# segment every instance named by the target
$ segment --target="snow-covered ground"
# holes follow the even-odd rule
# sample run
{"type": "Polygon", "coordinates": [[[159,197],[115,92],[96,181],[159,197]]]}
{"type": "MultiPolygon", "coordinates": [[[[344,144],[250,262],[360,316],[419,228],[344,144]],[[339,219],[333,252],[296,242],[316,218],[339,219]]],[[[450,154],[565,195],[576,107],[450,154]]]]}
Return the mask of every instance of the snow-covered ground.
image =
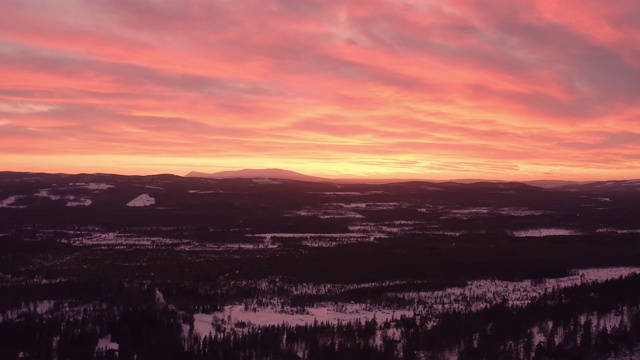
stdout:
{"type": "Polygon", "coordinates": [[[363,237],[369,238],[370,236],[369,234],[347,233],[325,233],[327,234],[319,233],[265,233],[261,234],[255,234],[250,236],[263,237],[268,240],[272,240],[272,238],[300,238],[304,239],[323,238],[340,238],[363,237]]]}
{"type": "Polygon", "coordinates": [[[148,247],[174,245],[185,244],[191,244],[192,242],[188,240],[156,237],[142,236],[124,233],[112,232],[98,232],[100,233],[69,238],[60,240],[61,242],[70,244],[74,246],[91,246],[115,248],[123,246],[134,247],[148,247]]]}
{"type": "Polygon", "coordinates": [[[621,277],[640,273],[640,267],[616,267],[614,268],[602,268],[574,270],[573,275],[560,278],[543,279],[538,281],[532,280],[527,280],[516,282],[497,280],[479,280],[469,282],[467,286],[449,288],[438,291],[392,293],[386,294],[392,298],[400,298],[414,301],[427,311],[433,314],[451,310],[464,311],[476,311],[496,304],[506,300],[512,306],[522,306],[527,304],[534,298],[555,289],[578,285],[584,283],[600,282],[621,277]]]}
{"type": "Polygon", "coordinates": [[[243,243],[239,242],[235,243],[210,243],[190,242],[186,242],[176,247],[175,250],[180,251],[218,251],[241,250],[256,250],[275,249],[280,248],[279,244],[266,241],[259,243],[251,243],[253,242],[243,243]]]}
{"type": "Polygon", "coordinates": [[[79,188],[84,188],[92,190],[107,190],[107,189],[115,187],[116,186],[108,184],[102,183],[72,183],[69,185],[79,188]]]}
{"type": "MultiPolygon", "coordinates": [[[[549,212],[525,208],[509,207],[500,208],[482,207],[471,207],[473,208],[451,209],[441,209],[445,214],[443,218],[469,219],[483,216],[487,216],[496,213],[501,215],[522,217],[529,216],[536,216],[544,214],[549,212]]],[[[420,211],[427,212],[431,212],[426,209],[419,209],[420,211]]]]}
{"type": "Polygon", "coordinates": [[[148,194],[142,194],[132,200],[126,204],[126,206],[131,207],[143,207],[153,205],[155,204],[155,199],[148,194]]]}
{"type": "Polygon", "coordinates": [[[280,248],[279,244],[274,243],[265,238],[262,242],[248,241],[250,242],[224,243],[219,243],[201,242],[175,237],[162,237],[141,235],[137,233],[121,232],[107,232],[102,229],[82,228],[77,231],[71,230],[66,232],[70,237],[60,239],[61,242],[80,247],[115,248],[157,248],[170,247],[177,251],[214,251],[237,250],[259,250],[280,248]]]}
{"type": "Polygon", "coordinates": [[[105,350],[109,350],[111,349],[115,350],[119,350],[119,344],[111,341],[112,336],[110,335],[106,335],[108,336],[99,339],[96,347],[96,351],[99,349],[105,350]]]}
{"type": "Polygon", "coordinates": [[[100,303],[91,303],[77,304],[67,300],[63,301],[57,300],[42,300],[38,301],[23,302],[19,308],[8,309],[3,312],[0,312],[0,323],[5,319],[16,319],[25,314],[32,313],[36,313],[41,315],[56,316],[62,315],[71,318],[79,319],[83,317],[83,311],[90,310],[98,306],[107,306],[100,303]]]}
{"type": "Polygon", "coordinates": [[[210,314],[198,313],[194,315],[194,330],[204,336],[215,332],[215,325],[221,325],[227,330],[242,322],[251,325],[259,326],[278,325],[284,323],[292,326],[310,324],[314,322],[336,324],[340,321],[344,323],[359,320],[363,322],[375,318],[379,322],[400,318],[402,316],[411,316],[414,312],[406,310],[397,310],[381,308],[371,308],[361,304],[339,304],[335,306],[329,306],[311,307],[299,310],[286,308],[285,309],[265,308],[245,309],[245,305],[234,305],[226,306],[223,311],[210,314]]]}
{"type": "Polygon", "coordinates": [[[61,199],[61,196],[55,195],[54,195],[50,193],[51,189],[43,189],[38,192],[39,193],[34,194],[34,196],[39,197],[48,198],[51,200],[57,200],[61,199]]]}
{"type": "Polygon", "coordinates": [[[333,247],[338,245],[356,243],[369,242],[373,242],[376,236],[385,236],[382,234],[360,233],[330,233],[326,234],[316,233],[266,233],[264,234],[255,234],[250,236],[263,237],[266,244],[270,244],[274,238],[279,238],[302,239],[302,245],[310,247],[333,247]]]}
{"type": "Polygon", "coordinates": [[[381,191],[362,191],[358,192],[350,191],[340,191],[336,192],[323,192],[317,193],[315,194],[319,194],[327,196],[355,196],[374,195],[384,194],[387,192],[381,191]]]}
{"type": "MultiPolygon", "coordinates": [[[[536,297],[554,290],[586,283],[600,282],[640,272],[638,267],[607,268],[575,270],[573,275],[560,278],[546,279],[538,281],[528,280],[516,282],[493,280],[481,280],[469,282],[468,286],[450,288],[438,291],[387,293],[388,298],[401,298],[415,301],[408,308],[396,309],[357,303],[322,303],[308,308],[290,308],[279,303],[277,299],[268,306],[257,306],[251,303],[225,306],[223,311],[211,314],[195,313],[194,331],[202,335],[215,333],[216,326],[223,331],[233,330],[239,332],[246,326],[276,325],[284,323],[294,326],[324,322],[334,324],[340,322],[365,321],[375,318],[379,323],[403,316],[411,316],[415,313],[425,315],[429,319],[436,319],[438,315],[448,311],[477,311],[502,302],[506,300],[512,306],[524,306],[536,297]]],[[[338,285],[336,290],[331,284],[319,285],[298,285],[302,291],[293,291],[293,293],[331,293],[352,287],[357,288],[383,285],[373,283],[356,285],[338,285]]],[[[256,288],[269,287],[268,283],[258,284],[256,288]]],[[[609,323],[615,323],[615,319],[609,323]]]]}
{"type": "Polygon", "coordinates": [[[313,209],[311,210],[302,210],[294,212],[292,215],[299,216],[316,216],[320,218],[327,219],[337,219],[360,218],[364,218],[364,216],[353,211],[345,210],[321,209],[313,209]]]}
{"type": "Polygon", "coordinates": [[[10,196],[1,201],[0,202],[0,208],[24,208],[24,206],[22,206],[14,205],[17,200],[23,196],[13,195],[15,196],[10,196]]]}
{"type": "Polygon", "coordinates": [[[454,209],[449,211],[451,214],[468,215],[484,214],[488,214],[491,209],[486,207],[473,207],[475,208],[454,209]]]}
{"type": "Polygon", "coordinates": [[[85,197],[77,198],[73,196],[67,196],[66,195],[65,200],[67,200],[66,205],[68,207],[85,206],[89,206],[92,204],[92,200],[88,198],[85,197]]]}
{"type": "Polygon", "coordinates": [[[640,229],[624,229],[606,228],[600,228],[596,230],[596,232],[601,233],[614,233],[621,234],[636,233],[640,233],[640,229]]]}
{"type": "MultiPolygon", "coordinates": [[[[628,322],[630,317],[631,309],[636,309],[624,306],[620,309],[617,309],[608,313],[602,314],[597,314],[593,313],[580,315],[578,319],[579,323],[584,326],[587,319],[591,320],[591,332],[595,333],[597,329],[607,329],[607,331],[611,331],[616,326],[620,326],[620,321],[624,319],[628,322]]],[[[531,329],[534,335],[533,340],[533,349],[541,342],[545,342],[550,329],[555,326],[557,329],[555,340],[559,344],[565,333],[565,329],[561,321],[555,323],[551,320],[548,320],[534,326],[531,329]]],[[[632,357],[622,356],[619,358],[625,358],[636,359],[632,357]]]]}
{"type": "Polygon", "coordinates": [[[512,235],[516,237],[534,237],[557,236],[579,235],[583,234],[575,230],[559,228],[540,228],[536,229],[530,229],[526,230],[512,231],[512,235]]]}
{"type": "Polygon", "coordinates": [[[355,203],[329,203],[324,205],[333,208],[356,209],[369,210],[388,210],[397,208],[400,204],[396,202],[372,203],[360,202],[355,203]]]}
{"type": "Polygon", "coordinates": [[[283,182],[274,180],[267,178],[254,178],[256,179],[252,179],[252,180],[254,183],[263,185],[267,184],[271,184],[275,185],[279,184],[283,184],[283,182]]]}
{"type": "Polygon", "coordinates": [[[533,210],[525,208],[500,208],[497,212],[503,215],[512,216],[524,217],[525,216],[534,216],[541,215],[546,213],[545,211],[537,210],[533,210]]]}

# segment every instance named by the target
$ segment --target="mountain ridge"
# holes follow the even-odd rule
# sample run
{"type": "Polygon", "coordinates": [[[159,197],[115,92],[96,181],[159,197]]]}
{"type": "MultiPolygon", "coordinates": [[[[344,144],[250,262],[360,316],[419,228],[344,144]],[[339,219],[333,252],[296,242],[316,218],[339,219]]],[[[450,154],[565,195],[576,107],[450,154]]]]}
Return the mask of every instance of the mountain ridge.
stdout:
{"type": "Polygon", "coordinates": [[[514,181],[500,180],[476,179],[452,179],[444,180],[422,179],[380,179],[358,178],[326,178],[313,176],[300,173],[295,171],[277,168],[267,168],[263,169],[245,169],[208,173],[192,171],[185,175],[185,177],[193,177],[221,179],[230,178],[264,178],[318,182],[349,183],[369,183],[373,184],[390,183],[396,183],[417,181],[437,183],[445,183],[450,182],[455,183],[466,184],[486,182],[489,183],[498,183],[517,182],[533,186],[544,188],[555,188],[565,186],[576,186],[585,184],[590,182],[582,181],[549,180],[514,181]]]}
{"type": "Polygon", "coordinates": [[[290,170],[275,168],[268,168],[264,169],[244,169],[232,171],[224,171],[212,173],[207,173],[192,171],[185,175],[185,177],[219,178],[217,179],[228,178],[265,178],[289,180],[309,181],[313,182],[330,181],[332,180],[324,178],[307,175],[290,170]]]}

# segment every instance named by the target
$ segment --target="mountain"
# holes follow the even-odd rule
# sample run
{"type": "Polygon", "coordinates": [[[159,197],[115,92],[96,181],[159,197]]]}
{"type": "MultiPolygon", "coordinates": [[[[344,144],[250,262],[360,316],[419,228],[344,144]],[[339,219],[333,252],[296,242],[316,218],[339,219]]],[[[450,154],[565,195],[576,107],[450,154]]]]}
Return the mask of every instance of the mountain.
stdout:
{"type": "Polygon", "coordinates": [[[306,175],[293,171],[274,168],[267,169],[245,169],[234,171],[225,171],[213,173],[191,172],[186,175],[186,177],[217,178],[268,178],[277,179],[294,180],[315,182],[330,181],[327,179],[306,175]]]}
{"type": "Polygon", "coordinates": [[[556,188],[566,186],[572,186],[584,184],[587,182],[572,181],[558,180],[533,180],[531,181],[523,181],[523,183],[533,186],[544,188],[556,188]]]}
{"type": "Polygon", "coordinates": [[[582,183],[571,186],[570,185],[561,187],[562,190],[584,191],[599,192],[597,193],[606,192],[636,192],[640,191],[640,179],[632,179],[628,180],[616,180],[582,183]]]}

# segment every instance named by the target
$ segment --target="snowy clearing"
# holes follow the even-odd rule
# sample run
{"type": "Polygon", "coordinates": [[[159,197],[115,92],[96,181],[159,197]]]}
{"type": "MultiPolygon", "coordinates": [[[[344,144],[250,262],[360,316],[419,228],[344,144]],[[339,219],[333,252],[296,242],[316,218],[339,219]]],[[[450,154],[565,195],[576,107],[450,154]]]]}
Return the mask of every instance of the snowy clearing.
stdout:
{"type": "Polygon", "coordinates": [[[625,234],[636,233],[640,233],[640,229],[624,229],[606,228],[600,228],[595,231],[598,233],[610,233],[625,234]]]}
{"type": "Polygon", "coordinates": [[[245,305],[233,305],[225,306],[224,311],[211,314],[194,313],[194,330],[202,335],[215,334],[215,324],[231,327],[238,323],[258,326],[278,325],[284,323],[294,326],[298,325],[313,324],[315,321],[334,324],[341,322],[353,322],[359,319],[363,322],[375,318],[379,322],[400,318],[402,316],[411,316],[414,312],[406,310],[397,310],[381,308],[372,309],[362,304],[339,304],[335,306],[310,307],[303,309],[292,309],[288,308],[277,310],[273,308],[250,308],[245,310],[245,305]]]}
{"type": "Polygon", "coordinates": [[[579,235],[583,234],[574,230],[569,229],[555,228],[540,228],[538,229],[532,229],[516,231],[512,231],[512,235],[516,237],[534,237],[557,236],[579,235]]]}
{"type": "Polygon", "coordinates": [[[547,213],[544,211],[534,210],[523,208],[502,208],[497,211],[500,214],[510,216],[536,216],[541,215],[547,213]]]}
{"type": "Polygon", "coordinates": [[[76,198],[72,196],[68,196],[64,198],[67,200],[66,206],[69,207],[85,206],[89,206],[92,204],[92,200],[88,198],[76,198]]]}
{"type": "Polygon", "coordinates": [[[22,196],[13,195],[15,196],[10,196],[4,200],[0,201],[0,208],[24,208],[25,206],[12,205],[22,196]]]}
{"type": "Polygon", "coordinates": [[[153,205],[155,204],[155,199],[148,194],[142,194],[132,200],[126,204],[126,206],[131,207],[143,207],[153,205]]]}
{"type": "Polygon", "coordinates": [[[523,306],[529,303],[533,298],[556,289],[579,285],[583,283],[597,283],[623,276],[640,273],[640,267],[616,267],[614,268],[598,268],[574,270],[571,276],[557,278],[534,280],[527,280],[516,282],[486,279],[469,282],[467,286],[449,288],[438,291],[418,292],[388,293],[387,296],[395,298],[410,299],[420,303],[432,313],[439,313],[452,310],[461,311],[469,310],[476,311],[487,308],[506,299],[511,306],[523,306]]]}
{"type": "Polygon", "coordinates": [[[111,341],[112,336],[110,335],[106,335],[108,336],[99,339],[96,347],[96,351],[100,349],[105,350],[111,350],[109,349],[115,350],[119,350],[119,344],[111,341]]]}
{"type": "Polygon", "coordinates": [[[50,189],[41,189],[38,193],[34,194],[34,196],[39,197],[48,198],[51,200],[57,200],[61,199],[61,197],[57,195],[53,195],[50,193],[50,189]]]}
{"type": "Polygon", "coordinates": [[[359,218],[364,218],[364,216],[355,212],[346,210],[324,210],[320,209],[316,210],[302,210],[291,213],[295,216],[316,216],[323,219],[336,219],[359,218]]]}
{"type": "Polygon", "coordinates": [[[326,206],[336,208],[352,209],[371,210],[389,210],[394,209],[400,206],[400,204],[396,202],[374,203],[369,203],[360,202],[356,203],[329,203],[325,204],[326,206]]]}
{"type": "Polygon", "coordinates": [[[111,185],[103,183],[71,183],[70,185],[80,188],[84,188],[92,190],[107,190],[107,189],[115,187],[114,185],[111,185]]]}
{"type": "Polygon", "coordinates": [[[279,184],[283,184],[283,182],[270,179],[266,178],[255,178],[257,179],[252,179],[254,183],[263,185],[268,184],[275,184],[273,185],[279,184]]]}

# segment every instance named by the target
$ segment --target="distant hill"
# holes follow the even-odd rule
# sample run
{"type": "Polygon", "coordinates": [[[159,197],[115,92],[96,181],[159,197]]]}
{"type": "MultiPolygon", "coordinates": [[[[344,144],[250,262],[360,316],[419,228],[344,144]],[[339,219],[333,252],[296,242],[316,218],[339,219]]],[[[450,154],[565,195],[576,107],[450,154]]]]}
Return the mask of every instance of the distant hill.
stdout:
{"type": "MultiPolygon", "coordinates": [[[[185,177],[214,178],[218,179],[235,178],[264,178],[305,181],[314,182],[328,182],[342,184],[380,184],[414,182],[449,183],[465,184],[484,183],[505,183],[508,181],[500,180],[474,179],[453,179],[445,180],[423,179],[387,179],[365,178],[325,178],[312,176],[299,173],[294,171],[276,168],[269,168],[265,169],[245,169],[234,171],[226,171],[211,173],[206,173],[193,171],[188,173],[185,177]]],[[[520,183],[532,186],[548,189],[575,189],[579,188],[583,190],[592,189],[599,189],[606,186],[610,189],[620,187],[626,190],[639,186],[638,180],[623,180],[603,182],[570,181],[560,180],[531,180],[529,181],[521,181],[520,183]]]]}
{"type": "Polygon", "coordinates": [[[616,180],[582,183],[574,185],[569,185],[561,187],[561,189],[566,190],[579,190],[583,191],[606,192],[620,192],[631,191],[635,192],[640,191],[640,179],[632,179],[628,180],[616,180]]]}
{"type": "Polygon", "coordinates": [[[523,183],[533,186],[544,188],[556,188],[564,186],[572,186],[584,184],[587,182],[570,181],[558,180],[533,180],[531,181],[523,181],[523,183]]]}
{"type": "Polygon", "coordinates": [[[213,173],[191,172],[186,175],[186,177],[217,178],[266,178],[290,180],[308,181],[312,182],[329,181],[328,179],[306,175],[294,171],[274,168],[267,169],[245,169],[234,171],[225,171],[213,173]]]}
{"type": "Polygon", "coordinates": [[[189,177],[164,174],[143,176],[107,174],[59,174],[0,172],[0,239],[8,229],[28,224],[63,224],[69,219],[82,224],[125,224],[129,226],[199,226],[205,224],[215,227],[234,229],[246,221],[255,221],[257,232],[294,232],[307,233],[306,226],[317,226],[321,229],[330,228],[338,232],[346,231],[352,222],[378,221],[382,222],[397,221],[422,222],[440,218],[443,208],[452,213],[451,228],[476,223],[475,216],[493,216],[487,226],[502,226],[505,231],[550,227],[563,229],[568,220],[574,221],[575,214],[585,214],[583,225],[595,234],[598,229],[617,228],[621,223],[626,231],[638,231],[640,180],[604,181],[546,189],[516,182],[476,182],[469,184],[450,182],[406,181],[391,183],[359,183],[337,182],[276,169],[264,169],[201,175],[217,179],[204,178],[193,172],[189,177]],[[279,214],[298,214],[301,222],[291,227],[288,215],[279,220],[279,214]],[[567,208],[565,216],[545,217],[539,215],[557,213],[567,208]],[[271,227],[271,219],[276,219],[277,227],[271,227]],[[550,225],[551,217],[557,222],[550,225]]]}

